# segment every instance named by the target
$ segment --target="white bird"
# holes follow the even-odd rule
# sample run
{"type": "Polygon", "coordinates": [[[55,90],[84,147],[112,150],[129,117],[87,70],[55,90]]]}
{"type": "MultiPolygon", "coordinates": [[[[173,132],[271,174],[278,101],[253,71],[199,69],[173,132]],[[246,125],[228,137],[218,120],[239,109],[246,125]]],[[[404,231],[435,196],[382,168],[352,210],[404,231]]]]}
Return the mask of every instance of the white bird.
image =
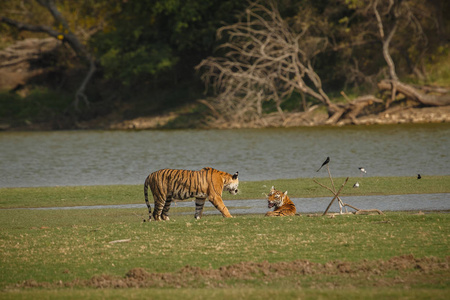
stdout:
{"type": "Polygon", "coordinates": [[[353,186],[353,188],[358,188],[359,187],[359,183],[357,181],[353,186]]]}
{"type": "Polygon", "coordinates": [[[359,170],[363,173],[367,173],[367,172],[363,167],[359,167],[359,170]]]}

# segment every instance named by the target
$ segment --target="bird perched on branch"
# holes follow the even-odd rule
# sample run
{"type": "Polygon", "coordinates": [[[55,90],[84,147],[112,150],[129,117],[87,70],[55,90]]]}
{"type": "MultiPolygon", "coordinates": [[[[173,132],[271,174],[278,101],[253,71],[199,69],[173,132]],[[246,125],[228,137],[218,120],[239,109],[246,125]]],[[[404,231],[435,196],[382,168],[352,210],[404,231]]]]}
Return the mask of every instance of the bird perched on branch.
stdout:
{"type": "Polygon", "coordinates": [[[323,164],[321,166],[316,172],[319,172],[322,167],[326,165],[330,162],[330,158],[328,157],[327,157],[323,164]]]}

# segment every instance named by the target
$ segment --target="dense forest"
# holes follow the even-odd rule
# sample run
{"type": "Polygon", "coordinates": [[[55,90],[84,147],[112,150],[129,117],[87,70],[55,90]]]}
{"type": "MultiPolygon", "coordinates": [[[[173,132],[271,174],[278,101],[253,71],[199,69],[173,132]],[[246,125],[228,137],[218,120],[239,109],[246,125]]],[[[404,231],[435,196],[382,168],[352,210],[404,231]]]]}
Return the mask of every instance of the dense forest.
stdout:
{"type": "Polygon", "coordinates": [[[317,120],[317,124],[358,124],[361,117],[401,108],[450,106],[450,19],[450,2],[445,0],[288,0],[273,1],[200,0],[124,0],[118,1],[96,0],[73,1],[65,0],[5,0],[0,2],[0,124],[3,129],[44,124],[49,129],[96,127],[108,128],[112,123],[136,118],[168,115],[175,116],[160,126],[173,127],[220,127],[281,126],[300,124],[292,121],[311,118],[315,112],[322,112],[325,117],[317,120]]]}

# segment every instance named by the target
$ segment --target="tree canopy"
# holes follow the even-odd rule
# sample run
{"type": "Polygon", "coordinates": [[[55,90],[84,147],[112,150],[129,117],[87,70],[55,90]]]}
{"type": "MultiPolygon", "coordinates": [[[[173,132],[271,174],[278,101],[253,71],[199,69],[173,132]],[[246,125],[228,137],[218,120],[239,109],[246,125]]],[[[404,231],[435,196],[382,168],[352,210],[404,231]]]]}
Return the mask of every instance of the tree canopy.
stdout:
{"type": "MultiPolygon", "coordinates": [[[[438,57],[449,56],[450,22],[446,16],[450,14],[450,2],[443,0],[287,0],[272,1],[210,0],[162,0],[122,1],[92,0],[79,1],[59,0],[5,0],[0,3],[0,47],[3,48],[21,39],[53,36],[73,51],[74,61],[69,54],[63,57],[70,62],[66,68],[85,68],[87,75],[80,79],[77,95],[84,99],[94,94],[94,101],[105,101],[95,87],[88,87],[92,77],[103,83],[113,82],[116,90],[147,91],[149,86],[158,89],[170,89],[185,84],[201,89],[200,76],[207,85],[215,82],[230,87],[240,83],[236,71],[244,61],[249,65],[240,70],[247,88],[253,85],[252,95],[237,90],[233,95],[236,104],[240,98],[253,97],[258,104],[255,110],[258,115],[270,110],[270,102],[281,114],[284,101],[297,97],[303,97],[303,109],[316,104],[326,105],[331,115],[342,110],[332,101],[332,97],[345,89],[360,89],[372,93],[382,79],[397,81],[402,77],[418,81],[427,79],[427,64],[438,57]],[[194,68],[205,60],[229,64],[229,71],[225,77],[215,68],[194,68]],[[255,63],[270,65],[265,71],[249,67],[255,63]],[[257,75],[266,82],[247,81],[257,75]],[[281,57],[289,57],[292,68],[285,64],[281,57]],[[261,14],[251,10],[258,6],[261,14]],[[264,96],[265,105],[257,99],[264,96]]],[[[397,90],[393,89],[393,99],[397,90]]]]}

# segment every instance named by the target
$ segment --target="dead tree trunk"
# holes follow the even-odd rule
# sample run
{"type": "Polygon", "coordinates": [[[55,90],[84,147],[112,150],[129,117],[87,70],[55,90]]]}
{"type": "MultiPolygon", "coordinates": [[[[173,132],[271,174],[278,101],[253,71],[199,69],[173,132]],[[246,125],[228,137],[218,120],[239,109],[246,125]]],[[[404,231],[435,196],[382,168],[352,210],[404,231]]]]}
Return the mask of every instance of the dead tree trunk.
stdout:
{"type": "MultiPolygon", "coordinates": [[[[401,93],[407,98],[414,101],[426,106],[443,106],[450,105],[450,94],[437,95],[433,95],[422,93],[419,89],[404,83],[400,82],[395,82],[391,80],[383,80],[378,83],[378,88],[382,91],[389,91],[393,93],[391,97],[395,97],[397,93],[401,93]]],[[[441,92],[445,90],[444,88],[441,92]]]]}
{"type": "Polygon", "coordinates": [[[390,43],[397,29],[398,25],[398,20],[395,12],[392,14],[394,19],[394,23],[386,37],[385,31],[385,27],[383,23],[382,19],[378,11],[378,0],[375,0],[373,4],[373,10],[376,18],[380,36],[382,43],[382,50],[384,58],[389,68],[390,77],[394,82],[399,80],[395,70],[395,65],[391,56],[389,50],[390,43]]]}

